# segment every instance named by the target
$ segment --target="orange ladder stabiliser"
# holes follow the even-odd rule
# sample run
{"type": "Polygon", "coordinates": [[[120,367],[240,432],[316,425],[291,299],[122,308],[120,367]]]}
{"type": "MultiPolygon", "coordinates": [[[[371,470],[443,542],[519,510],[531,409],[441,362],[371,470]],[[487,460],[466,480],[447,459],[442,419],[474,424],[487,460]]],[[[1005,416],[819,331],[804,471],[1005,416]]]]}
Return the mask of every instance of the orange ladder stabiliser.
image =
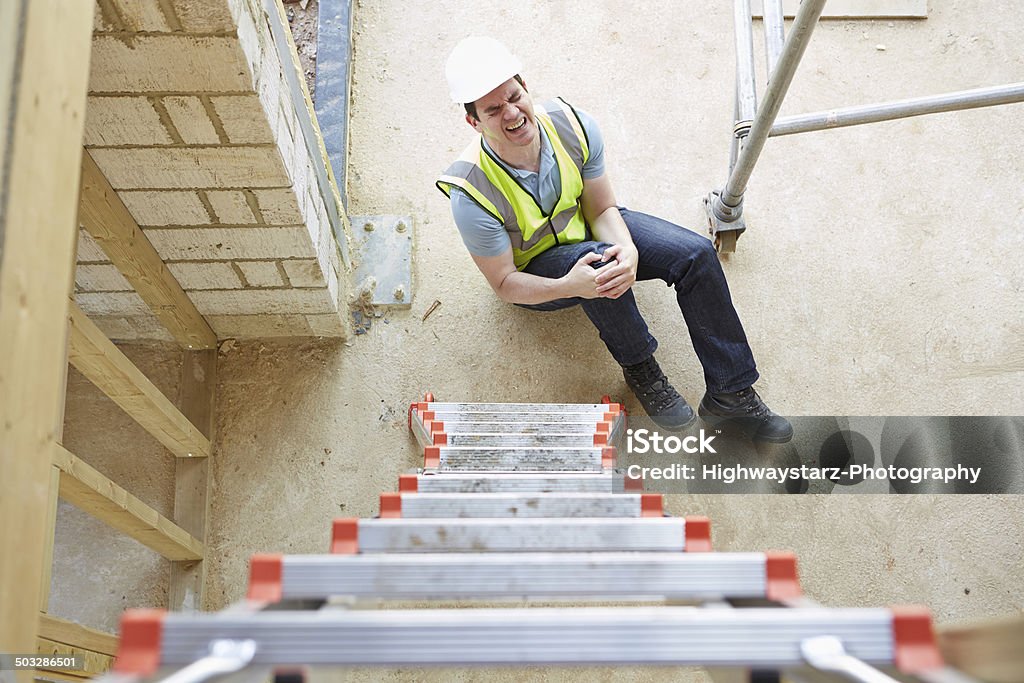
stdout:
{"type": "Polygon", "coordinates": [[[610,445],[611,433],[617,413],[612,413],[608,412],[603,415],[601,420],[596,425],[593,443],[594,446],[606,446],[610,445]]]}
{"type": "Polygon", "coordinates": [[[332,526],[332,535],[330,549],[331,554],[357,554],[359,551],[359,518],[340,518],[334,520],[332,526]]]}
{"type": "Polygon", "coordinates": [[[424,469],[437,469],[440,465],[440,447],[436,446],[429,446],[424,448],[424,469]]]}
{"type": "Polygon", "coordinates": [[[902,672],[912,674],[926,672],[943,667],[943,659],[938,647],[933,628],[931,614],[927,608],[916,606],[898,606],[891,608],[893,616],[893,634],[896,667],[902,672]]]}
{"type": "Polygon", "coordinates": [[[600,403],[608,405],[608,409],[607,413],[614,417],[615,417],[621,414],[624,419],[624,427],[628,427],[628,412],[623,404],[613,401],[609,395],[603,395],[600,403]]]}
{"type": "Polygon", "coordinates": [[[416,474],[401,474],[399,477],[398,489],[400,493],[413,493],[418,492],[418,478],[416,474]]]}
{"type": "Polygon", "coordinates": [[[765,565],[766,573],[766,599],[778,602],[785,602],[799,597],[803,594],[798,575],[796,554],[790,552],[767,552],[765,565]]]}
{"type": "Polygon", "coordinates": [[[711,538],[711,524],[709,518],[705,516],[685,516],[684,538],[684,547],[686,552],[710,552],[712,549],[711,538]]]}
{"type": "Polygon", "coordinates": [[[663,498],[662,494],[644,493],[641,496],[641,517],[660,517],[664,516],[663,503],[663,498]]]}
{"type": "Polygon", "coordinates": [[[148,676],[154,674],[160,666],[163,634],[163,623],[167,611],[160,609],[129,609],[123,613],[120,624],[120,637],[113,669],[118,673],[133,674],[140,676],[148,676]]]}
{"type": "Polygon", "coordinates": [[[431,418],[424,418],[423,424],[426,431],[431,436],[433,445],[447,445],[447,435],[444,430],[444,422],[432,419],[433,413],[428,411],[431,418]]]}
{"type": "Polygon", "coordinates": [[[402,518],[402,493],[401,492],[382,492],[380,495],[380,508],[379,518],[402,518]]]}
{"type": "Polygon", "coordinates": [[[408,410],[407,421],[407,425],[410,430],[412,429],[412,414],[415,409],[420,416],[420,420],[427,419],[434,419],[432,414],[430,418],[426,418],[424,414],[428,409],[428,404],[434,402],[434,398],[432,392],[425,392],[423,401],[414,402],[410,403],[408,410]]]}
{"type": "Polygon", "coordinates": [[[250,574],[247,599],[254,601],[268,603],[278,603],[282,598],[283,566],[284,555],[280,554],[254,554],[250,560],[250,574]]]}

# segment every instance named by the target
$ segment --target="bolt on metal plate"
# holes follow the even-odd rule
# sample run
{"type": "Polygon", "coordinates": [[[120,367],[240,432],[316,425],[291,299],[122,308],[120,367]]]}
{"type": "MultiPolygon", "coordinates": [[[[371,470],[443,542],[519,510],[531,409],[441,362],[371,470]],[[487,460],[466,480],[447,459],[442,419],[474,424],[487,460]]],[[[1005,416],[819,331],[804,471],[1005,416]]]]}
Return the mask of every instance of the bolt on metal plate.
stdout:
{"type": "Polygon", "coordinates": [[[357,296],[375,306],[411,307],[413,295],[411,273],[413,223],[411,216],[385,215],[350,216],[356,259],[355,281],[357,290],[357,296]]]}

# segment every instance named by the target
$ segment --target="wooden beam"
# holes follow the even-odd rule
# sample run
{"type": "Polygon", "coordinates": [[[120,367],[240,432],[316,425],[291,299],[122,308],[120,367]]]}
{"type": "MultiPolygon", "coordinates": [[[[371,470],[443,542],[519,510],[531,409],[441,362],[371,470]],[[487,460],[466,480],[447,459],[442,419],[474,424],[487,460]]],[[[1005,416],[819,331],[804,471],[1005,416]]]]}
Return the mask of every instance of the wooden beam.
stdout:
{"type": "MultiPolygon", "coordinates": [[[[0,653],[34,652],[36,644],[40,598],[40,570],[45,555],[52,443],[60,412],[67,337],[67,296],[72,284],[81,150],[88,80],[93,14],[92,3],[57,0],[34,0],[30,2],[0,2],[0,152],[0,426],[0,534],[5,548],[0,554],[0,653]]],[[[32,681],[32,671],[17,671],[18,682],[32,681]]]]}
{"type": "Polygon", "coordinates": [[[116,654],[118,640],[116,636],[47,614],[39,613],[39,637],[52,641],[112,656],[116,654]]]}
{"type": "MultiPolygon", "coordinates": [[[[204,350],[184,352],[178,403],[184,415],[212,442],[214,425],[215,393],[217,381],[217,350],[204,350]]],[[[201,540],[207,539],[211,483],[209,458],[197,459],[180,459],[176,460],[174,519],[184,530],[201,540]]],[[[172,610],[198,611],[202,610],[207,561],[194,562],[172,562],[169,589],[168,608],[172,610]]]]}
{"type": "MultiPolygon", "coordinates": [[[[52,579],[53,559],[59,497],[59,470],[55,467],[50,467],[45,539],[46,542],[41,569],[40,611],[44,612],[48,610],[52,579]]],[[[60,406],[54,428],[54,438],[57,443],[63,443],[65,409],[67,397],[68,362],[64,359],[60,395],[60,406]]],[[[73,294],[73,286],[68,292],[69,299],[73,294]]],[[[76,229],[76,248],[74,253],[77,253],[77,243],[78,233],[76,229]]]]}
{"type": "Polygon", "coordinates": [[[42,670],[35,673],[36,677],[34,679],[35,683],[49,683],[52,681],[65,681],[68,683],[85,683],[91,679],[87,676],[81,676],[70,672],[49,670],[42,670]]]}
{"type": "Polygon", "coordinates": [[[46,512],[45,531],[45,543],[41,569],[40,584],[40,598],[39,609],[44,611],[48,609],[51,585],[57,513],[59,500],[59,481],[60,471],[55,467],[51,467],[48,490],[48,500],[46,512]]]}
{"type": "Polygon", "coordinates": [[[948,626],[938,629],[938,645],[947,664],[974,678],[992,683],[1018,683],[1021,679],[1021,673],[1024,669],[1024,616],[1017,616],[999,620],[962,626],[948,626]]]}
{"type": "MultiPolygon", "coordinates": [[[[36,653],[40,655],[75,656],[80,658],[82,665],[81,669],[61,669],[59,672],[75,676],[93,677],[106,672],[111,668],[114,658],[113,656],[42,638],[38,638],[37,643],[36,653]]],[[[40,673],[49,673],[48,669],[39,669],[40,673]]]]}
{"type": "Polygon", "coordinates": [[[59,445],[53,444],[53,463],[60,471],[60,497],[171,560],[190,560],[201,559],[204,555],[204,544],[171,521],[59,445]]]}
{"type": "Polygon", "coordinates": [[[82,182],[79,220],[175,339],[183,346],[190,349],[203,349],[216,348],[217,336],[186,294],[134,219],[87,150],[82,151],[82,182]]]}
{"type": "Polygon", "coordinates": [[[178,457],[207,457],[210,452],[210,441],[178,410],[75,304],[70,303],[70,332],[68,360],[91,381],[167,448],[178,457]]]}

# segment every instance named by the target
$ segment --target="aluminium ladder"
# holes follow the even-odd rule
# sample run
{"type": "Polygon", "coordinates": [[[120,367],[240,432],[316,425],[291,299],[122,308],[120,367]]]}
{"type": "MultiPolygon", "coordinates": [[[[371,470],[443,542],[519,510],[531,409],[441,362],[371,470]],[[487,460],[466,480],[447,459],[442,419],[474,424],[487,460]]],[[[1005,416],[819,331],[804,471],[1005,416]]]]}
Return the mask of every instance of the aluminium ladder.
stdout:
{"type": "Polygon", "coordinates": [[[217,676],[255,682],[274,672],[280,680],[297,680],[291,666],[646,664],[706,666],[772,677],[784,672],[836,673],[862,681],[893,681],[876,666],[931,681],[964,681],[962,675],[942,667],[927,611],[920,609],[827,609],[801,597],[795,557],[789,553],[711,553],[710,523],[705,517],[666,517],[661,495],[644,493],[640,482],[615,471],[616,448],[626,431],[626,413],[606,397],[598,404],[492,404],[438,403],[429,395],[409,408],[409,428],[424,450],[424,468],[400,477],[398,492],[381,494],[379,518],[334,520],[329,555],[254,555],[247,600],[220,613],[183,614],[144,609],[126,611],[113,678],[123,683],[165,675],[174,683],[196,683],[217,676]],[[514,607],[366,609],[387,600],[508,601],[631,602],[631,606],[514,607]],[[668,600],[669,605],[634,604],[668,600]]]}

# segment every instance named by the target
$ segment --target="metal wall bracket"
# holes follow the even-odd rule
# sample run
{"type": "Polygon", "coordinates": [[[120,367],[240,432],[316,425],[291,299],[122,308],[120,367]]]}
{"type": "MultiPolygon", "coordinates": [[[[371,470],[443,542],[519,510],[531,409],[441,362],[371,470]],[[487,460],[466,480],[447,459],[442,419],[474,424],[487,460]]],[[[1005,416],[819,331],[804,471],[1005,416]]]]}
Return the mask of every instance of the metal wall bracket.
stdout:
{"type": "Polygon", "coordinates": [[[385,215],[350,216],[355,254],[355,290],[359,304],[374,306],[410,307],[412,300],[412,278],[411,274],[413,222],[411,216],[385,215]]]}

